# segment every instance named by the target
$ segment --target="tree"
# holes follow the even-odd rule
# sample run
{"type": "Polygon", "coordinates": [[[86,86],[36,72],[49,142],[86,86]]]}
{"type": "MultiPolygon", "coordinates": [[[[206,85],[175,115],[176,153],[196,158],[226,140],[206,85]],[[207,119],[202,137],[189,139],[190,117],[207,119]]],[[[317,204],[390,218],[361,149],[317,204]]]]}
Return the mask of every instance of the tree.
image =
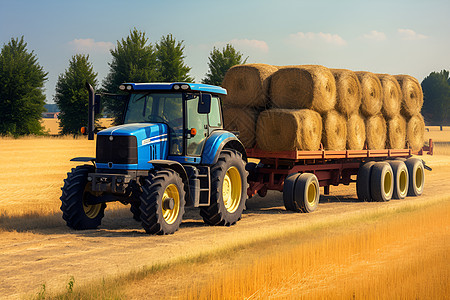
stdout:
{"type": "Polygon", "coordinates": [[[11,38],[10,42],[4,45],[0,53],[0,134],[17,136],[28,134],[43,134],[43,129],[40,123],[41,116],[44,111],[45,97],[43,88],[44,83],[47,79],[47,74],[39,64],[36,56],[33,51],[28,52],[27,45],[24,41],[23,35],[20,39],[16,38],[11,38]]]}
{"type": "Polygon", "coordinates": [[[208,84],[220,86],[222,82],[227,71],[233,66],[239,64],[245,64],[247,60],[247,57],[243,62],[242,57],[243,56],[238,50],[237,52],[232,45],[228,44],[221,50],[214,48],[210,53],[208,65],[209,66],[209,70],[202,82],[208,84]]]}
{"type": "MultiPolygon", "coordinates": [[[[113,58],[111,63],[109,63],[110,70],[103,83],[103,90],[110,93],[120,93],[119,85],[125,82],[147,82],[158,81],[159,77],[157,69],[156,53],[154,48],[144,33],[134,28],[126,38],[118,41],[115,49],[110,51],[113,58]]],[[[109,99],[104,104],[107,111],[115,118],[117,124],[122,118],[124,106],[123,101],[116,99],[109,99]]]]}
{"type": "Polygon", "coordinates": [[[450,125],[450,84],[449,71],[443,70],[440,72],[433,72],[423,80],[421,84],[424,94],[424,103],[422,112],[428,125],[450,125]]]}
{"type": "Polygon", "coordinates": [[[172,34],[168,34],[167,36],[163,36],[158,44],[156,44],[157,53],[156,54],[160,76],[160,81],[165,82],[192,82],[195,80],[188,74],[190,71],[192,69],[184,64],[184,48],[183,41],[178,42],[173,38],[172,34]]]}
{"type": "Polygon", "coordinates": [[[85,87],[86,82],[90,84],[95,88],[97,84],[97,73],[93,72],[93,67],[89,60],[89,55],[76,55],[71,58],[68,69],[63,74],[59,75],[56,87],[56,94],[54,99],[61,111],[58,117],[60,121],[61,131],[62,134],[80,134],[80,128],[83,126],[87,126],[88,120],[88,92],[85,87]]]}

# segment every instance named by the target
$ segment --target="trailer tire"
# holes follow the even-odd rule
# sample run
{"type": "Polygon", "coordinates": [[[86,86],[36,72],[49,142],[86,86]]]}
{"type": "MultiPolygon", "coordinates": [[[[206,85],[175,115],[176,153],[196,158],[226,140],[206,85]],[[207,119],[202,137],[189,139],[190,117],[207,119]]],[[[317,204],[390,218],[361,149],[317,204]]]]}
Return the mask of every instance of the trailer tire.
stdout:
{"type": "Polygon", "coordinates": [[[84,165],[72,169],[72,170],[64,181],[64,186],[61,188],[62,192],[60,199],[62,203],[60,208],[63,213],[63,218],[66,222],[68,227],[77,230],[96,229],[101,223],[101,221],[104,216],[104,211],[106,207],[106,203],[102,203],[90,205],[85,203],[87,197],[96,197],[96,195],[91,194],[89,191],[91,183],[87,179],[88,173],[91,173],[95,171],[94,166],[84,165]]]}
{"type": "Polygon", "coordinates": [[[379,202],[386,202],[391,200],[393,194],[394,186],[394,181],[393,172],[391,167],[389,163],[385,162],[376,162],[372,167],[370,178],[371,182],[370,186],[372,199],[379,202]]]}
{"type": "Polygon", "coordinates": [[[358,169],[356,187],[357,192],[357,196],[360,201],[368,202],[372,201],[371,190],[370,192],[371,180],[371,170],[373,166],[375,163],[374,161],[370,161],[365,163],[358,169]]]}
{"type": "Polygon", "coordinates": [[[242,213],[245,207],[247,188],[247,179],[248,173],[245,169],[245,162],[243,161],[241,153],[233,150],[225,150],[220,153],[218,161],[211,169],[210,205],[206,207],[201,207],[200,213],[205,223],[214,226],[229,226],[234,224],[241,219],[242,213]]]}
{"type": "Polygon", "coordinates": [[[408,170],[405,163],[402,161],[396,160],[394,161],[389,161],[389,163],[393,171],[394,181],[394,189],[392,198],[395,199],[403,199],[407,196],[408,192],[409,181],[408,170]]]}
{"type": "Polygon", "coordinates": [[[142,193],[140,197],[140,215],[142,226],[148,234],[160,234],[158,235],[172,234],[179,229],[185,209],[185,193],[183,181],[178,173],[171,169],[162,169],[148,176],[144,181],[142,188],[142,193]]]}
{"type": "Polygon", "coordinates": [[[408,196],[420,196],[423,192],[425,180],[424,167],[422,159],[412,158],[408,158],[405,162],[409,175],[409,179],[408,196]]]}
{"type": "Polygon", "coordinates": [[[293,173],[288,176],[284,181],[283,190],[283,200],[286,210],[299,212],[299,211],[296,207],[294,197],[295,199],[294,188],[295,190],[295,185],[297,180],[300,175],[299,173],[293,173]]]}
{"type": "Polygon", "coordinates": [[[295,202],[296,210],[305,213],[309,213],[313,212],[317,209],[319,202],[320,196],[320,192],[319,183],[317,178],[314,174],[310,173],[304,173],[297,177],[295,184],[294,192],[295,198],[294,197],[295,202]]]}

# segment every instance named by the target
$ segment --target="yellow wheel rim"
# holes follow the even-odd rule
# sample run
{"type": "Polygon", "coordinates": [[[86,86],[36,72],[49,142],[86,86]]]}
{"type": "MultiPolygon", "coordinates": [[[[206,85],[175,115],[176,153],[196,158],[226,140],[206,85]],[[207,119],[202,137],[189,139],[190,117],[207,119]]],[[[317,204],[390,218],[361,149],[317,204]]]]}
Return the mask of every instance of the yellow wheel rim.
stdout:
{"type": "Polygon", "coordinates": [[[230,167],[227,171],[223,180],[222,193],[224,205],[226,209],[229,213],[234,213],[238,208],[241,201],[242,186],[240,173],[236,167],[230,167]]]}
{"type": "Polygon", "coordinates": [[[316,198],[317,194],[317,188],[315,183],[313,182],[310,184],[309,184],[307,192],[307,199],[308,203],[310,206],[314,206],[316,201],[318,200],[316,198]]]}
{"type": "Polygon", "coordinates": [[[389,195],[392,188],[393,181],[393,177],[391,172],[386,172],[384,179],[384,191],[385,195],[389,195]]]}
{"type": "Polygon", "coordinates": [[[177,219],[179,214],[180,208],[180,198],[177,186],[174,184],[170,184],[165,190],[162,199],[162,211],[163,217],[166,223],[169,224],[173,224],[177,219]],[[164,206],[164,201],[169,198],[172,198],[174,202],[174,206],[173,209],[165,209],[164,206]]]}
{"type": "MultiPolygon", "coordinates": [[[[83,204],[82,202],[83,208],[85,213],[88,218],[93,219],[96,217],[97,217],[101,210],[102,205],[101,203],[97,204],[90,205],[85,203],[85,196],[90,190],[91,183],[90,183],[86,185],[83,197],[83,204]]],[[[100,195],[94,194],[92,195],[97,196],[99,196],[100,195]]]]}
{"type": "Polygon", "coordinates": [[[406,194],[407,190],[407,186],[408,182],[407,178],[407,174],[405,170],[402,170],[399,177],[399,181],[398,185],[400,190],[401,195],[402,195],[406,194]]]}
{"type": "Polygon", "coordinates": [[[415,182],[416,188],[416,189],[420,190],[422,188],[423,180],[423,169],[420,167],[418,167],[415,174],[416,178],[415,182]]]}

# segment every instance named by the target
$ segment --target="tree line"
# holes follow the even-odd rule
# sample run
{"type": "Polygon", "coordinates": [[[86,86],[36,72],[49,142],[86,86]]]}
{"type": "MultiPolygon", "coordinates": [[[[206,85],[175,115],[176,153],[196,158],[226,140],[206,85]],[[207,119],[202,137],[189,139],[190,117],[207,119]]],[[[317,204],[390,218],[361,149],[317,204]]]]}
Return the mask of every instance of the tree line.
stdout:
{"type": "MultiPolygon", "coordinates": [[[[188,73],[192,70],[184,61],[184,41],[178,41],[170,34],[162,37],[158,43],[152,44],[144,32],[133,28],[127,37],[118,40],[114,49],[110,50],[112,59],[109,65],[109,72],[100,85],[92,64],[89,60],[89,55],[77,54],[71,57],[68,68],[58,77],[54,99],[61,111],[58,117],[61,125],[61,134],[79,134],[80,127],[87,125],[88,96],[85,86],[86,81],[101,92],[117,94],[122,92],[118,88],[121,83],[128,82],[193,82],[194,78],[188,73]]],[[[23,37],[13,38],[2,47],[0,54],[0,135],[8,135],[17,136],[31,134],[44,134],[40,121],[45,102],[44,87],[48,74],[39,63],[36,55],[28,50],[23,37]]],[[[431,72],[421,83],[424,94],[423,114],[427,125],[450,125],[450,84],[449,71],[431,72]]],[[[246,63],[242,54],[228,43],[223,49],[213,48],[208,58],[208,72],[201,81],[207,84],[220,85],[227,70],[234,65],[246,63]]],[[[104,109],[117,121],[121,119],[123,110],[123,102],[111,98],[104,102],[104,109]]]]}
{"type": "MultiPolygon", "coordinates": [[[[101,92],[116,94],[121,93],[118,86],[125,82],[193,82],[194,78],[188,73],[192,70],[184,61],[185,41],[177,41],[171,33],[162,37],[159,42],[152,44],[144,32],[133,28],[127,37],[118,40],[114,49],[110,50],[112,58],[109,64],[109,71],[100,86],[98,76],[89,60],[89,55],[77,54],[71,57],[68,68],[58,76],[54,99],[60,110],[59,118],[61,129],[61,134],[79,134],[81,127],[87,124],[88,96],[85,86],[86,82],[101,92]]],[[[40,64],[34,52],[27,49],[27,45],[23,36],[19,38],[13,38],[1,48],[0,57],[0,135],[6,135],[17,136],[31,134],[39,135],[44,133],[40,122],[41,116],[45,109],[44,85],[48,75],[40,64]]],[[[201,81],[207,84],[220,85],[227,70],[234,65],[244,63],[243,55],[228,43],[223,49],[213,48],[208,59],[208,72],[201,81]]],[[[113,98],[106,98],[104,102],[104,110],[118,121],[122,117],[123,103],[113,98]]]]}

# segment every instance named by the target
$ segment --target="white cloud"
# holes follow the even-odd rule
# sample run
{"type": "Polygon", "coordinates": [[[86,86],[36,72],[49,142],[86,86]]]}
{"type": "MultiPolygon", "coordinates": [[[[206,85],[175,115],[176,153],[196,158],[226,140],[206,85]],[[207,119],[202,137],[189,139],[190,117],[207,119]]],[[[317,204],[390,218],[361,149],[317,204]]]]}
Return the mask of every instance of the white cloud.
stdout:
{"type": "Polygon", "coordinates": [[[301,32],[297,32],[297,33],[289,35],[289,41],[296,43],[300,42],[304,43],[317,42],[315,41],[323,42],[329,44],[333,44],[339,46],[343,46],[347,44],[347,43],[342,37],[337,34],[325,33],[321,32],[317,33],[309,32],[305,33],[301,32]]]}
{"type": "Polygon", "coordinates": [[[221,48],[226,46],[226,44],[230,44],[234,46],[236,48],[246,50],[255,50],[259,52],[266,53],[268,53],[269,49],[268,44],[264,41],[257,40],[243,39],[233,39],[227,42],[220,42],[214,43],[214,47],[221,48]]]}
{"type": "Polygon", "coordinates": [[[413,30],[409,29],[398,29],[398,32],[403,40],[418,40],[425,39],[428,37],[425,35],[417,33],[413,30]]]}
{"type": "Polygon", "coordinates": [[[75,39],[69,42],[69,45],[75,50],[79,52],[93,52],[108,53],[110,49],[114,47],[113,43],[109,42],[103,42],[101,41],[97,42],[93,39],[90,38],[86,39],[75,39]]]}
{"type": "Polygon", "coordinates": [[[369,40],[377,41],[381,41],[386,40],[386,36],[385,33],[374,30],[370,31],[370,32],[363,35],[363,38],[369,40]]]}

